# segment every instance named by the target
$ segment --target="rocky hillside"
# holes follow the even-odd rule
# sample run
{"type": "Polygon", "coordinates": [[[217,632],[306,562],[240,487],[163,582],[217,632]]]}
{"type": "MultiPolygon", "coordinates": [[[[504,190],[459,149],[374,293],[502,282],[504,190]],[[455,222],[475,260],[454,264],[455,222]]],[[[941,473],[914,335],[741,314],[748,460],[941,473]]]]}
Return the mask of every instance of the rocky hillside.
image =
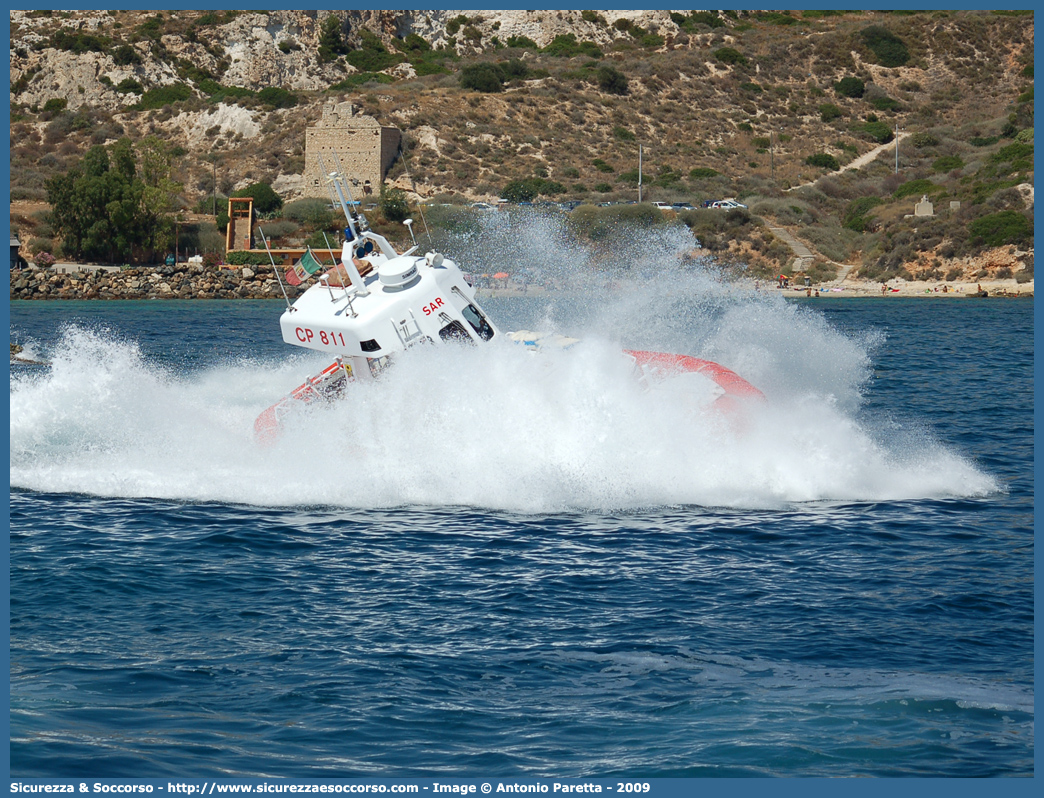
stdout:
{"type": "MultiPolygon", "coordinates": [[[[183,203],[189,208],[217,188],[221,194],[258,181],[268,182],[287,200],[294,200],[304,166],[304,129],[319,118],[323,103],[351,99],[382,122],[404,130],[405,154],[388,177],[415,200],[493,200],[513,181],[523,181],[547,198],[598,201],[635,199],[642,145],[644,199],[671,201],[739,197],[754,214],[719,241],[721,224],[698,214],[685,219],[705,238],[774,270],[792,256],[766,229],[783,225],[808,243],[821,263],[858,263],[871,276],[892,276],[916,259],[939,264],[1000,243],[1028,253],[1032,240],[1033,124],[1033,13],[963,11],[877,12],[451,11],[241,12],[11,11],[12,200],[44,201],[47,178],[71,167],[91,145],[155,134],[176,148],[183,203]],[[906,134],[896,170],[894,147],[863,168],[843,171],[844,166],[891,139],[897,127],[906,134]],[[933,223],[904,220],[923,195],[944,210],[933,223]]],[[[48,242],[46,218],[37,212],[12,219],[25,238],[48,242]]]]}

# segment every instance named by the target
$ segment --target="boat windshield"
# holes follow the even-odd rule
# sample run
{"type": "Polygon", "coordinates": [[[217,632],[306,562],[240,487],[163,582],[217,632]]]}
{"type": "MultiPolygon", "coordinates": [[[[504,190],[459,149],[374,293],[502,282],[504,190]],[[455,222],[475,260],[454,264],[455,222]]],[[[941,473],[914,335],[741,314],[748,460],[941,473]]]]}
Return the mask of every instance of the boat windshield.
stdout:
{"type": "Polygon", "coordinates": [[[494,332],[491,326],[473,305],[469,304],[463,309],[462,314],[480,337],[485,341],[489,341],[493,337],[494,332]]]}
{"type": "Polygon", "coordinates": [[[439,332],[440,338],[446,342],[461,342],[470,344],[474,343],[472,338],[462,324],[458,321],[454,320],[442,328],[439,332]]]}

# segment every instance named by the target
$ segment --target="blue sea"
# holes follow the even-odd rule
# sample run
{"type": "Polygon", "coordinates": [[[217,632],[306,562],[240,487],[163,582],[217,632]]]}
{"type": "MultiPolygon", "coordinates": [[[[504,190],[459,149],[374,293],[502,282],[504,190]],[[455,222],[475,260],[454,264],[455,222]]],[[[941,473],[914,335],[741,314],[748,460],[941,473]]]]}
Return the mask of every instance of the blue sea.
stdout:
{"type": "Polygon", "coordinates": [[[278,337],[281,303],[269,301],[12,302],[10,337],[48,365],[11,367],[11,776],[335,778],[364,776],[547,778],[809,776],[1033,776],[1033,305],[1027,300],[792,298],[706,276],[687,281],[675,275],[652,290],[642,281],[482,301],[501,329],[555,330],[582,340],[570,350],[533,355],[514,345],[409,352],[378,381],[290,420],[281,440],[264,447],[251,434],[256,414],[327,363],[322,356],[285,346],[278,337]],[[697,383],[677,377],[649,387],[634,380],[619,347],[679,352],[720,361],[762,389],[767,400],[728,415],[709,408],[697,383]]]}

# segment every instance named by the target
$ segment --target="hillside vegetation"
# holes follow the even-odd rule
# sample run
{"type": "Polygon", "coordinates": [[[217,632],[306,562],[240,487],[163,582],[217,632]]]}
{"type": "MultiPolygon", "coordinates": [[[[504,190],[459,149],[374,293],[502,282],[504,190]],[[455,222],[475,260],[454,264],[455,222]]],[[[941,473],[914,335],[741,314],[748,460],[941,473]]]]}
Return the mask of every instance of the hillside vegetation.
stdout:
{"type": "MultiPolygon", "coordinates": [[[[11,194],[13,202],[47,202],[54,178],[78,169],[91,147],[162,142],[172,165],[161,211],[214,211],[213,200],[255,183],[268,184],[289,204],[298,198],[304,164],[304,132],[327,103],[350,99],[382,123],[403,129],[405,151],[388,176],[410,203],[491,201],[520,186],[538,199],[596,203],[637,199],[641,145],[643,199],[673,202],[736,197],[748,211],[688,211],[662,220],[688,223],[706,247],[763,275],[788,267],[794,255],[768,228],[784,225],[816,251],[818,275],[827,279],[840,263],[857,264],[863,277],[882,279],[899,275],[945,277],[963,262],[997,247],[1015,248],[1024,279],[1032,277],[1033,92],[1033,15],[1029,12],[627,12],[621,11],[373,12],[96,12],[11,12],[11,194]],[[860,169],[845,169],[860,156],[892,140],[897,129],[903,135],[897,162],[893,145],[860,169]],[[935,217],[907,217],[923,195],[935,203],[935,217]]],[[[12,208],[12,224],[33,251],[61,251],[65,237],[47,208],[18,213],[12,208]]],[[[324,228],[324,221],[281,218],[285,238],[300,240],[324,228]]],[[[573,213],[579,235],[592,235],[601,213],[584,204],[573,213]]],[[[193,233],[203,249],[220,246],[220,234],[203,226],[193,233]]]]}

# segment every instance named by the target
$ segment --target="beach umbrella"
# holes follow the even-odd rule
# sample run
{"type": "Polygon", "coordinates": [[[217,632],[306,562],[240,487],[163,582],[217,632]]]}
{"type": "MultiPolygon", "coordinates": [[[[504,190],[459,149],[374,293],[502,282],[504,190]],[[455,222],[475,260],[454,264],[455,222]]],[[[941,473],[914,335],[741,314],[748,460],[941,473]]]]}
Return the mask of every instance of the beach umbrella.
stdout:
{"type": "Polygon", "coordinates": [[[494,280],[495,279],[505,279],[509,278],[509,274],[502,272],[498,272],[493,275],[494,280]]]}

